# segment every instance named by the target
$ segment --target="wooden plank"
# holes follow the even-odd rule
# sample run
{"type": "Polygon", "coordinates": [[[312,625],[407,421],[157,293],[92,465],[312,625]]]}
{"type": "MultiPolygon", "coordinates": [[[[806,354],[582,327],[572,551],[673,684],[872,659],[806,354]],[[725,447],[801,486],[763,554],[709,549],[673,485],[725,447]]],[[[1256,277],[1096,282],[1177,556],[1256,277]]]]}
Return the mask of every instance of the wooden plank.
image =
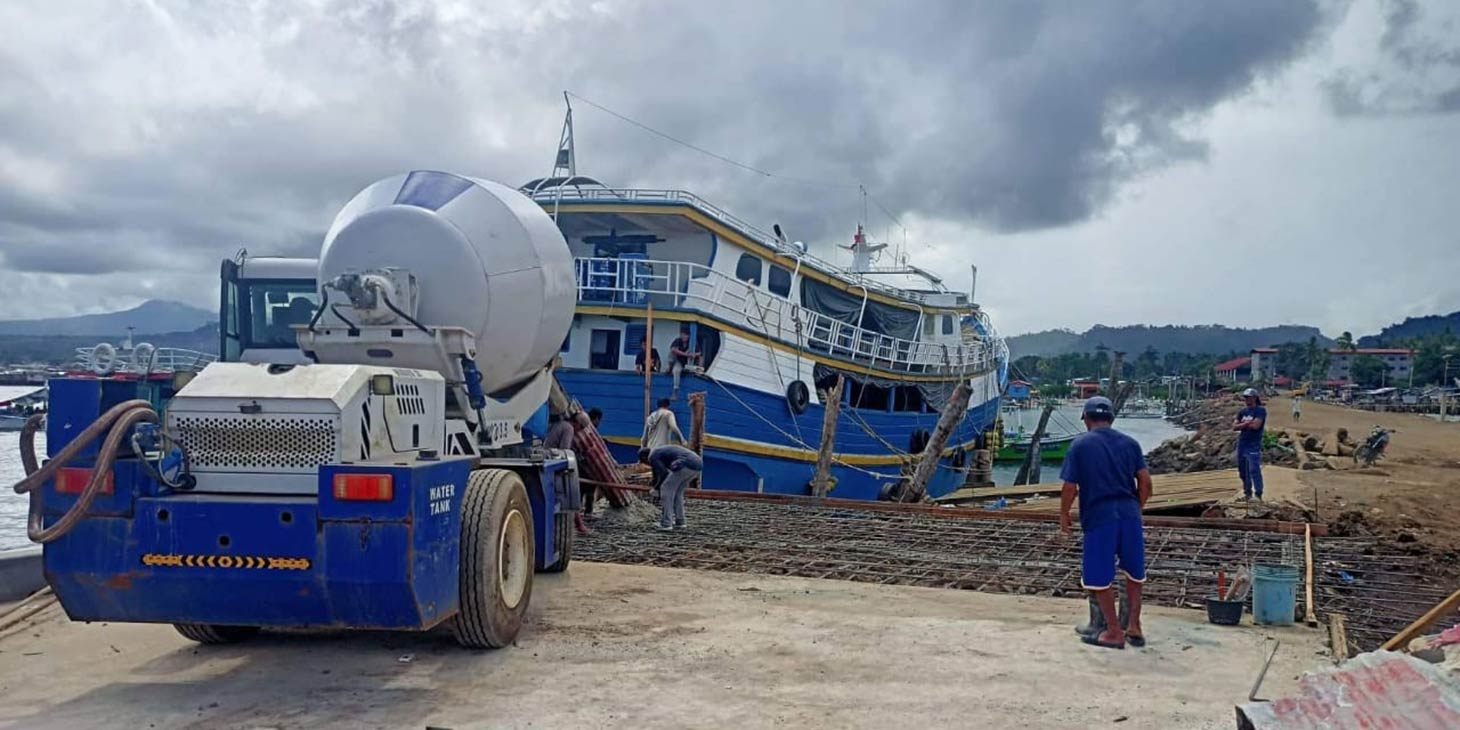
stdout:
{"type": "Polygon", "coordinates": [[[1460,607],[1460,589],[1456,591],[1382,645],[1381,649],[1389,651],[1402,650],[1415,638],[1422,634],[1431,624],[1460,607]]]}
{"type": "Polygon", "coordinates": [[[1349,658],[1349,647],[1346,635],[1345,615],[1336,613],[1329,613],[1329,635],[1332,655],[1336,664],[1340,664],[1349,658]]]}

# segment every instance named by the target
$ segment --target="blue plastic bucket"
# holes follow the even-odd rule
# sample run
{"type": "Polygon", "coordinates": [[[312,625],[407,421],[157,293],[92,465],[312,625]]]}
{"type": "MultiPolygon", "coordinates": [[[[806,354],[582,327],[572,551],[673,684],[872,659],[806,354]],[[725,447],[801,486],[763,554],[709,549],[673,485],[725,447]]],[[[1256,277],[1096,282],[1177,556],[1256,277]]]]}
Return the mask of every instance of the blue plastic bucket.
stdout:
{"type": "Polygon", "coordinates": [[[1266,625],[1290,625],[1294,623],[1296,602],[1296,588],[1300,571],[1296,567],[1286,566],[1270,566],[1256,565],[1253,569],[1253,609],[1254,623],[1266,625]]]}

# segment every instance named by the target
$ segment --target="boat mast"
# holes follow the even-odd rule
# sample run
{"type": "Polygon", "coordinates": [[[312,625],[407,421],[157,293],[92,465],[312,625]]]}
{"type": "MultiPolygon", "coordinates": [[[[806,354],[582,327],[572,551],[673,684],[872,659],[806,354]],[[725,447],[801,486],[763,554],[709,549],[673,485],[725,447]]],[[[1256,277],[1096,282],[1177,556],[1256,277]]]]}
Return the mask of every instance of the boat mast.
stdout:
{"type": "Polygon", "coordinates": [[[576,159],[573,128],[573,112],[569,95],[566,89],[563,93],[566,109],[564,121],[560,135],[560,139],[555,156],[555,165],[548,179],[563,177],[556,187],[552,217],[555,223],[558,219],[558,210],[562,195],[564,184],[576,177],[576,159]]]}

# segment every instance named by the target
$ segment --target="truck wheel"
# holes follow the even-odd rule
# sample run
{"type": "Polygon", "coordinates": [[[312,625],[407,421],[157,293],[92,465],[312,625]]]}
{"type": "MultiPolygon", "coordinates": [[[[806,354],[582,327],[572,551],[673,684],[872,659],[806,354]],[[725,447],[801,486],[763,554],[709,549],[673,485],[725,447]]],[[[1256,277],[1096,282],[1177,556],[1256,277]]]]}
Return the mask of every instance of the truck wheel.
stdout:
{"type": "Polygon", "coordinates": [[[559,573],[565,571],[570,563],[575,543],[576,527],[574,521],[575,513],[559,513],[554,520],[554,543],[558,557],[555,562],[543,568],[541,572],[550,573],[559,573]]]}
{"type": "Polygon", "coordinates": [[[199,643],[212,645],[233,643],[247,639],[258,633],[259,627],[187,623],[178,623],[173,626],[183,637],[199,643]]]}
{"type": "Polygon", "coordinates": [[[530,598],[534,568],[535,548],[532,513],[523,480],[510,470],[484,469],[470,473],[462,504],[461,536],[459,550],[459,612],[453,621],[453,631],[458,643],[469,648],[499,648],[513,641],[520,629],[530,598]]]}

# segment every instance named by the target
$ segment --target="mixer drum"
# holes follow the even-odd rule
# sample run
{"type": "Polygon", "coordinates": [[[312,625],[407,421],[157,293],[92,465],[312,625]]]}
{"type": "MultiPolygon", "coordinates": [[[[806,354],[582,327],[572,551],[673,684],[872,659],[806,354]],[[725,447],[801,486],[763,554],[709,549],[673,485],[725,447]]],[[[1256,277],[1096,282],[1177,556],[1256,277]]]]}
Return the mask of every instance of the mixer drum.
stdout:
{"type": "Polygon", "coordinates": [[[414,272],[420,289],[417,319],[429,327],[461,326],[475,335],[484,388],[490,392],[521,381],[545,366],[558,352],[571,326],[576,295],[572,258],[566,242],[549,215],[517,190],[494,182],[432,171],[418,171],[377,181],[358,194],[339,213],[326,236],[319,259],[318,281],[326,282],[343,273],[395,267],[414,272]]]}

